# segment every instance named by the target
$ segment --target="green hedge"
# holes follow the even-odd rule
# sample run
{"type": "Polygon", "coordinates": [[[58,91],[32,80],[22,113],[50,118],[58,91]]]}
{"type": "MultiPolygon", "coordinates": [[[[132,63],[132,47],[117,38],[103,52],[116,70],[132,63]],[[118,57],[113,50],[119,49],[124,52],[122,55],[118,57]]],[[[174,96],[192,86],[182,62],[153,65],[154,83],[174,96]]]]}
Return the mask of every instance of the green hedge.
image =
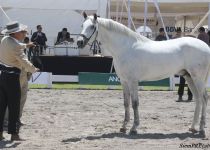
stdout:
{"type": "MultiPolygon", "coordinates": [[[[116,74],[112,73],[101,73],[85,72],[80,72],[79,75],[79,84],[82,85],[114,85],[120,85],[120,80],[118,76],[116,74]]],[[[168,78],[165,79],[156,81],[154,81],[140,82],[139,85],[142,86],[165,86],[169,87],[170,85],[170,79],[168,78]]]]}

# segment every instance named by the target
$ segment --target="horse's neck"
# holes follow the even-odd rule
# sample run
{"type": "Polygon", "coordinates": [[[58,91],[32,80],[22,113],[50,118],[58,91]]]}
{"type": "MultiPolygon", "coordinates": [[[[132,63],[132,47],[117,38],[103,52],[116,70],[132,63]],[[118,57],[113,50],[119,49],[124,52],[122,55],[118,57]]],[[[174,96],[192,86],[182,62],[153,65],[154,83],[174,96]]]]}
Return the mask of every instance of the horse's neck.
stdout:
{"type": "Polygon", "coordinates": [[[99,29],[99,33],[98,31],[99,37],[99,38],[102,44],[106,51],[110,51],[109,52],[113,57],[116,56],[118,57],[120,52],[121,54],[129,50],[131,50],[130,49],[134,43],[138,41],[141,45],[141,43],[143,44],[147,39],[143,37],[139,36],[135,33],[126,28],[119,24],[109,20],[110,19],[99,19],[98,21],[99,29]]]}

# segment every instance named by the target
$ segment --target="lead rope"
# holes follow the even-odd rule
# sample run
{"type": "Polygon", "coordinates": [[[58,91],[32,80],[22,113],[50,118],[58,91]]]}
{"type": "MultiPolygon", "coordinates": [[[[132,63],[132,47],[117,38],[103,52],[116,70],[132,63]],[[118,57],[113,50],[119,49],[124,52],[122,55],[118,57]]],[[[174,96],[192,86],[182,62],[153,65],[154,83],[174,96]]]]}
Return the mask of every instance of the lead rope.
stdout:
{"type": "MultiPolygon", "coordinates": [[[[35,46],[35,48],[33,50],[33,59],[37,58],[36,59],[36,61],[41,65],[41,69],[39,73],[36,77],[33,77],[33,74],[31,78],[32,84],[34,82],[41,76],[42,72],[41,72],[44,68],[44,67],[39,56],[39,53],[35,52],[35,51],[39,50],[40,46],[35,46]]],[[[34,63],[33,61],[32,63],[34,63]]]]}

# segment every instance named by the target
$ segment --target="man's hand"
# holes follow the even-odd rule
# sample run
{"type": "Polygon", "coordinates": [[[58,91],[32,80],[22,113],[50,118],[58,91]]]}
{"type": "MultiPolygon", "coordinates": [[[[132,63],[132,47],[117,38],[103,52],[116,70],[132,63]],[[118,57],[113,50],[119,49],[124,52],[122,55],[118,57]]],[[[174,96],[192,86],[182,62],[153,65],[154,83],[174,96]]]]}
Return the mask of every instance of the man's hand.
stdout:
{"type": "Polygon", "coordinates": [[[27,73],[27,77],[28,81],[31,79],[32,73],[28,72],[27,73]]]}
{"type": "Polygon", "coordinates": [[[38,72],[41,70],[38,68],[35,69],[37,73],[38,72]]]}
{"type": "Polygon", "coordinates": [[[26,45],[27,48],[33,47],[37,46],[32,42],[30,42],[27,44],[26,45]]]}

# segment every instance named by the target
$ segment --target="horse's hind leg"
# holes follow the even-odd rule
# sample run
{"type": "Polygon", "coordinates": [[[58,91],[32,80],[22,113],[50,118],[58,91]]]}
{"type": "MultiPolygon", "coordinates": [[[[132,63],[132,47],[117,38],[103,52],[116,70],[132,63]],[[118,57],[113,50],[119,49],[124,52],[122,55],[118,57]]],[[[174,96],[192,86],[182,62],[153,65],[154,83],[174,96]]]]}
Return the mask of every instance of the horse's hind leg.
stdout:
{"type": "Polygon", "coordinates": [[[132,128],[130,130],[130,134],[137,134],[137,130],[136,129],[139,125],[139,115],[138,108],[139,104],[138,93],[138,81],[134,82],[133,81],[131,85],[129,85],[129,86],[131,97],[132,102],[132,106],[134,113],[134,120],[132,128]]]}
{"type": "Polygon", "coordinates": [[[123,91],[124,101],[125,115],[125,116],[122,127],[120,130],[120,132],[126,133],[126,129],[127,129],[126,127],[128,123],[130,120],[130,95],[129,88],[127,84],[122,82],[123,91]]]}
{"type": "Polygon", "coordinates": [[[201,106],[200,100],[199,99],[199,95],[196,87],[192,79],[189,74],[187,75],[185,75],[184,78],[185,78],[192,93],[196,103],[196,106],[194,114],[194,118],[191,126],[189,130],[193,132],[197,132],[196,128],[195,130],[195,125],[198,123],[199,119],[199,114],[200,110],[199,110],[201,106]]]}
{"type": "Polygon", "coordinates": [[[194,116],[193,122],[191,128],[192,130],[195,129],[195,125],[197,124],[199,120],[199,116],[201,109],[202,106],[202,112],[200,124],[200,132],[202,136],[205,136],[204,125],[205,127],[206,114],[206,110],[207,100],[208,98],[205,86],[205,77],[203,75],[205,74],[198,76],[196,76],[192,77],[192,80],[198,95],[198,99],[196,99],[196,106],[194,116]]]}
{"type": "MultiPolygon", "coordinates": [[[[203,95],[202,99],[203,97],[202,101],[203,99],[202,104],[202,111],[200,123],[200,130],[201,136],[202,134],[205,138],[206,137],[204,129],[206,124],[206,110],[209,96],[208,98],[208,96],[206,88],[205,87],[203,95]]],[[[206,76],[204,82],[205,83],[207,83],[209,77],[209,73],[210,67],[209,65],[206,73],[206,76]]]]}
{"type": "Polygon", "coordinates": [[[202,111],[200,123],[200,130],[201,136],[202,134],[205,138],[205,133],[204,129],[206,124],[206,110],[208,99],[208,95],[206,89],[205,90],[203,96],[203,98],[202,105],[203,103],[202,107],[202,111]]]}

